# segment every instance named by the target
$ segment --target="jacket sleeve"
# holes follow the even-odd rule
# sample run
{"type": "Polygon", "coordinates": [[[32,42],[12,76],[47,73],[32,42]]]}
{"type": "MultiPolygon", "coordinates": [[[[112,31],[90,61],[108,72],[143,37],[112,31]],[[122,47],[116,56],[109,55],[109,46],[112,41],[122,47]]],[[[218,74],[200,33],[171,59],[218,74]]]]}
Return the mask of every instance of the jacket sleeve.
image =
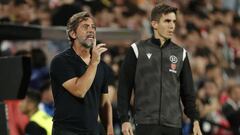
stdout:
{"type": "Polygon", "coordinates": [[[128,121],[129,121],[129,117],[128,113],[130,108],[130,101],[132,90],[134,87],[135,73],[137,61],[137,59],[132,48],[130,47],[122,64],[119,76],[118,95],[118,112],[122,123],[128,121]]]}
{"type": "Polygon", "coordinates": [[[182,102],[184,106],[184,112],[192,121],[194,120],[198,120],[199,118],[199,114],[196,108],[196,101],[195,103],[196,96],[194,88],[192,74],[190,64],[188,58],[188,56],[186,56],[186,58],[184,60],[182,69],[180,75],[180,94],[182,102]]]}

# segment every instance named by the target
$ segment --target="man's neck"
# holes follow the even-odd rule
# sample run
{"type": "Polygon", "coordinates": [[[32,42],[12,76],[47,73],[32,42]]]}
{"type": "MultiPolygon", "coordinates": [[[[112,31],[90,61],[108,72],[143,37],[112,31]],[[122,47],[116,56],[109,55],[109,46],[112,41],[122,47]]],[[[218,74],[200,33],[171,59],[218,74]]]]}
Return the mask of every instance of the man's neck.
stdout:
{"type": "Polygon", "coordinates": [[[154,35],[155,39],[159,39],[161,44],[161,46],[160,44],[161,48],[167,39],[161,36],[154,35]]]}
{"type": "Polygon", "coordinates": [[[36,108],[34,109],[27,114],[30,119],[38,110],[38,108],[36,108]]]}
{"type": "Polygon", "coordinates": [[[90,49],[88,48],[86,48],[81,45],[73,45],[73,48],[77,55],[81,57],[82,58],[86,58],[90,57],[90,49]]]}

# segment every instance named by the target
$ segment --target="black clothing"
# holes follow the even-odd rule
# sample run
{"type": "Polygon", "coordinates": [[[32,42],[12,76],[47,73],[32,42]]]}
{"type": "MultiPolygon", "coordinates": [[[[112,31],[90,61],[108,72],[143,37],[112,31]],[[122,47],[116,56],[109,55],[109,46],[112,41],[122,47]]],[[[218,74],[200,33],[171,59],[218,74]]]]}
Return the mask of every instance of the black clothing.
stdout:
{"type": "Polygon", "coordinates": [[[132,45],[128,52],[124,61],[122,65],[121,70],[119,81],[118,98],[118,108],[120,116],[122,122],[128,121],[129,101],[130,99],[133,88],[135,97],[134,102],[134,117],[137,124],[158,124],[177,128],[181,127],[182,110],[180,101],[181,99],[184,106],[184,111],[189,118],[193,120],[198,118],[198,114],[195,108],[195,94],[194,92],[192,75],[190,66],[186,51],[185,50],[169,40],[164,43],[162,47],[160,47],[160,40],[153,38],[151,38],[146,40],[138,42],[132,45]]]}
{"type": "Polygon", "coordinates": [[[53,127],[62,129],[77,133],[81,132],[88,133],[98,133],[98,123],[97,121],[101,94],[107,93],[107,74],[108,76],[106,65],[102,60],[98,65],[96,74],[93,83],[84,98],[79,98],[74,96],[65,89],[62,85],[64,82],[75,77],[79,77],[84,74],[88,66],[75,52],[72,48],[70,48],[54,57],[51,63],[50,72],[53,93],[55,106],[55,110],[53,120],[53,127]]]}
{"type": "Polygon", "coordinates": [[[78,132],[78,133],[70,131],[60,128],[54,127],[52,131],[52,135],[102,135],[98,133],[81,132],[78,132]]]}
{"type": "Polygon", "coordinates": [[[25,130],[26,135],[47,135],[47,131],[36,123],[37,122],[31,121],[26,125],[25,130]]]}
{"type": "Polygon", "coordinates": [[[160,125],[148,124],[138,124],[140,125],[136,125],[136,135],[181,135],[182,131],[181,128],[176,128],[168,127],[160,125]]]}
{"type": "Polygon", "coordinates": [[[236,104],[233,100],[229,99],[228,99],[226,103],[223,105],[222,110],[223,113],[228,120],[231,126],[232,132],[233,130],[234,135],[240,135],[240,106],[236,104]]]}

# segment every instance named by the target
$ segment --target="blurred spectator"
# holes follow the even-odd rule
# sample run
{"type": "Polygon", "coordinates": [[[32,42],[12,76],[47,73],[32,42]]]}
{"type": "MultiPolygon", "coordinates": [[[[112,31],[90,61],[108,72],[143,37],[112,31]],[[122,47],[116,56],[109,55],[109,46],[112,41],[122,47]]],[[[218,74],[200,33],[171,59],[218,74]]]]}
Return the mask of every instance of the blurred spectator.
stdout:
{"type": "Polygon", "coordinates": [[[47,7],[41,7],[43,8],[39,8],[37,11],[37,15],[39,20],[39,24],[44,27],[48,27],[51,26],[51,14],[48,14],[52,11],[47,7]]]}
{"type": "Polygon", "coordinates": [[[1,48],[0,47],[1,52],[1,56],[12,56],[16,51],[16,49],[13,44],[9,41],[5,41],[7,40],[3,41],[2,41],[0,46],[1,48]]]}
{"type": "Polygon", "coordinates": [[[26,95],[26,96],[21,102],[20,107],[21,111],[29,117],[30,121],[25,128],[25,134],[30,135],[51,135],[52,125],[52,117],[51,117],[44,112],[38,109],[38,105],[39,105],[41,99],[40,95],[38,91],[35,91],[29,90],[26,95]]]}
{"type": "Polygon", "coordinates": [[[22,56],[31,57],[31,55],[29,51],[25,50],[17,50],[19,51],[15,51],[17,52],[13,55],[18,56],[22,56]]]}
{"type": "Polygon", "coordinates": [[[39,105],[39,109],[47,113],[48,115],[53,116],[54,108],[54,104],[52,92],[51,85],[49,80],[48,80],[46,81],[45,81],[40,89],[41,97],[41,101],[39,105]]]}
{"type": "Polygon", "coordinates": [[[118,23],[117,25],[114,19],[114,14],[112,14],[112,9],[108,8],[104,8],[95,13],[96,21],[96,25],[99,27],[110,27],[114,28],[118,27],[118,23]]]}
{"type": "Polygon", "coordinates": [[[230,123],[232,131],[233,131],[234,135],[240,135],[240,86],[239,84],[237,85],[233,85],[233,86],[229,88],[228,93],[229,97],[225,104],[223,106],[222,110],[224,114],[230,123]]]}
{"type": "Polygon", "coordinates": [[[59,26],[66,26],[67,22],[67,21],[73,14],[81,11],[81,5],[78,4],[80,3],[76,3],[75,0],[64,0],[60,2],[61,6],[55,9],[56,11],[53,13],[52,18],[52,25],[59,26]]]}
{"type": "Polygon", "coordinates": [[[116,90],[117,84],[117,80],[116,76],[117,77],[115,73],[114,68],[111,66],[113,66],[113,62],[112,57],[110,53],[104,53],[103,57],[103,61],[109,66],[107,66],[109,71],[108,80],[109,78],[109,84],[108,88],[109,98],[111,102],[112,106],[113,122],[114,131],[115,135],[120,135],[121,133],[121,125],[119,116],[117,110],[117,88],[116,90]]]}
{"type": "Polygon", "coordinates": [[[219,92],[220,92],[215,82],[207,80],[207,81],[204,82],[202,86],[198,91],[197,98],[197,104],[198,108],[200,111],[200,116],[201,120],[200,121],[202,130],[204,135],[226,135],[226,131],[221,131],[221,126],[223,127],[227,126],[225,118],[223,116],[220,111],[221,107],[219,101],[219,92]],[[218,125],[216,126],[213,125],[218,125]]]}
{"type": "Polygon", "coordinates": [[[25,114],[24,115],[20,109],[20,100],[7,100],[3,102],[6,104],[7,110],[6,112],[8,117],[8,121],[9,135],[21,135],[25,134],[25,128],[28,122],[29,122],[29,119],[25,114]]]}
{"type": "Polygon", "coordinates": [[[9,0],[1,0],[0,3],[0,23],[9,23],[11,21],[10,16],[12,6],[12,2],[9,0]]]}
{"type": "Polygon", "coordinates": [[[224,81],[222,75],[223,77],[222,69],[218,66],[214,64],[208,64],[206,67],[206,79],[209,79],[213,81],[217,87],[218,90],[222,90],[224,86],[224,81]]]}
{"type": "Polygon", "coordinates": [[[34,24],[39,24],[39,21],[36,15],[36,7],[32,6],[30,6],[30,4],[25,0],[14,0],[14,10],[15,8],[14,13],[13,19],[12,21],[17,24],[25,25],[34,24]]]}
{"type": "Polygon", "coordinates": [[[29,86],[34,89],[39,90],[40,90],[40,89],[45,81],[49,79],[49,70],[46,64],[47,64],[46,61],[47,59],[45,54],[43,50],[39,48],[33,48],[31,51],[32,65],[32,69],[31,78],[29,86]]]}

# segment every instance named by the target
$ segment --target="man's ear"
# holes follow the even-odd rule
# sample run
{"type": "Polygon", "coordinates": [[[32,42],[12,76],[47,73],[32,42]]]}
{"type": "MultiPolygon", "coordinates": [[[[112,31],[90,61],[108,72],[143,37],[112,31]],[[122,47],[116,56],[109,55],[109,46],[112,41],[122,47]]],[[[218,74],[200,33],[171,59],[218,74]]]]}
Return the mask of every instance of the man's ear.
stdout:
{"type": "Polygon", "coordinates": [[[71,38],[76,39],[76,35],[75,31],[70,31],[69,34],[71,37],[71,38]]]}
{"type": "Polygon", "coordinates": [[[151,20],[151,24],[153,28],[153,29],[157,29],[158,25],[158,22],[153,20],[152,22],[151,20]]]}

